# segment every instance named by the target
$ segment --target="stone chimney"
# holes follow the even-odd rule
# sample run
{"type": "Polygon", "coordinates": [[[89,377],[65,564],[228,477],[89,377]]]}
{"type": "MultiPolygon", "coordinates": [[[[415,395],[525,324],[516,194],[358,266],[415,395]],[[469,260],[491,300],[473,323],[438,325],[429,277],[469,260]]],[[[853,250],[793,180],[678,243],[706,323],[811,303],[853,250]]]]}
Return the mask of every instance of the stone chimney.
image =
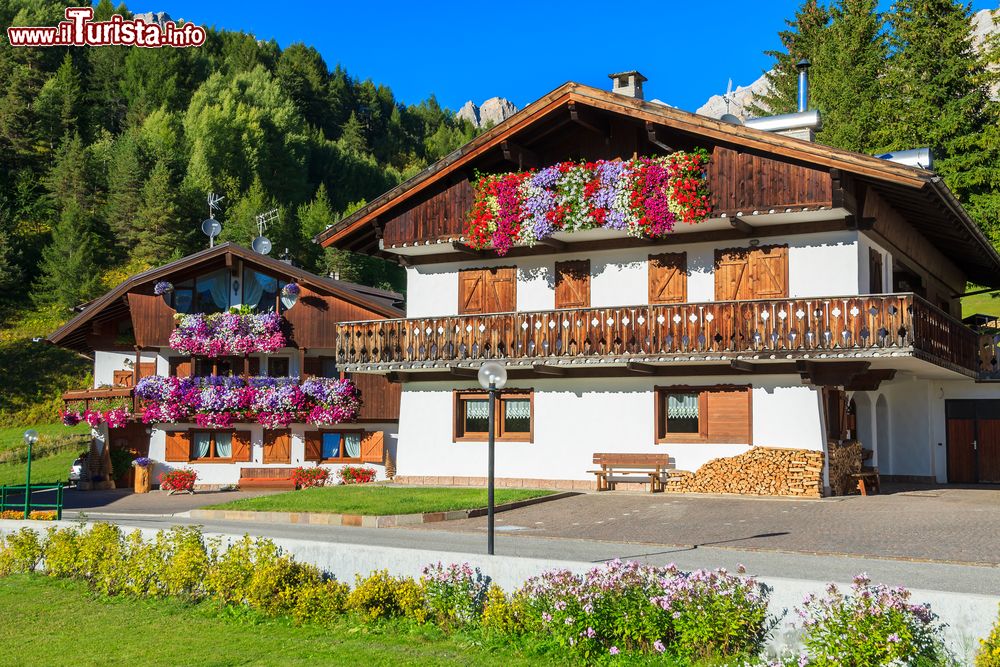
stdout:
{"type": "Polygon", "coordinates": [[[642,85],[648,79],[637,71],[633,70],[608,75],[612,80],[612,92],[640,100],[644,99],[642,85]]]}

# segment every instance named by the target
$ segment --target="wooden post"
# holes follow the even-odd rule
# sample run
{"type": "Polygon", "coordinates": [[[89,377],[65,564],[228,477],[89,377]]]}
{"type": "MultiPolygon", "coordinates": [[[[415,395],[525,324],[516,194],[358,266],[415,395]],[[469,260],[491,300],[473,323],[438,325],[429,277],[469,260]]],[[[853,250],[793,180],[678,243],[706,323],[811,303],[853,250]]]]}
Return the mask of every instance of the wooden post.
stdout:
{"type": "Polygon", "coordinates": [[[305,348],[299,348],[299,384],[302,384],[304,377],[304,362],[306,350],[305,348]]]}
{"type": "Polygon", "coordinates": [[[139,377],[140,366],[141,360],[141,347],[137,345],[135,348],[135,359],[133,371],[133,388],[137,385],[139,377]]]}

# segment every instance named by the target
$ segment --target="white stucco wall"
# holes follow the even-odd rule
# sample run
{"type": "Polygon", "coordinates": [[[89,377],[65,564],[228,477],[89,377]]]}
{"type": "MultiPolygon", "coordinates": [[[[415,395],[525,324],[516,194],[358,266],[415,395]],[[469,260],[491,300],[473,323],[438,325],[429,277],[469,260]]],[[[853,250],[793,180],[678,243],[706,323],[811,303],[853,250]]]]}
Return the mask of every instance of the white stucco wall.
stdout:
{"type": "MultiPolygon", "coordinates": [[[[455,316],[458,309],[458,271],[463,268],[517,266],[517,307],[519,311],[549,310],[554,308],[554,265],[557,260],[591,259],[591,306],[596,307],[648,304],[648,256],[655,253],[686,251],[688,264],[688,302],[714,301],[714,253],[717,248],[748,247],[746,242],[705,243],[676,246],[652,245],[642,248],[514,258],[498,258],[479,261],[422,265],[407,268],[407,317],[455,316]]],[[[804,234],[780,240],[789,244],[789,297],[850,295],[867,291],[867,258],[865,262],[865,278],[862,290],[857,232],[844,231],[818,234],[804,234]]]]}
{"type": "Polygon", "coordinates": [[[860,293],[866,294],[870,292],[870,271],[869,250],[874,249],[880,253],[883,263],[883,269],[881,293],[892,293],[892,257],[889,251],[864,234],[859,234],[857,247],[858,253],[857,260],[859,285],[861,289],[860,293]]]}
{"type": "MultiPolygon", "coordinates": [[[[131,370],[130,365],[134,365],[135,359],[135,352],[125,352],[95,351],[94,356],[94,388],[113,385],[115,371],[122,370],[131,370]]],[[[141,363],[148,363],[153,362],[157,363],[157,372],[162,373],[161,365],[167,364],[165,360],[161,360],[155,352],[141,352],[141,363]]]]}
{"type": "MultiPolygon", "coordinates": [[[[498,442],[496,448],[496,476],[514,478],[591,480],[592,456],[595,452],[670,453],[679,469],[695,470],[710,459],[743,453],[752,445],[822,450],[823,443],[817,391],[801,385],[798,376],[776,376],[754,386],[752,401],[752,444],[654,444],[654,385],[679,384],[706,385],[747,382],[745,377],[693,378],[613,378],[574,380],[555,379],[508,383],[509,388],[534,388],[534,438],[532,442],[498,442]]],[[[402,476],[485,476],[487,444],[483,442],[453,442],[453,389],[478,389],[474,382],[426,382],[405,384],[402,392],[396,472],[402,476]]]]}
{"type": "MultiPolygon", "coordinates": [[[[199,474],[197,484],[214,485],[238,484],[241,467],[266,467],[285,468],[303,466],[310,467],[316,464],[304,460],[305,452],[304,434],[306,430],[315,430],[315,427],[299,424],[291,426],[291,464],[263,464],[263,427],[256,424],[240,424],[236,428],[251,432],[252,461],[237,463],[201,463],[165,462],[166,432],[171,431],[184,431],[195,428],[196,424],[153,425],[150,440],[149,457],[156,460],[153,480],[157,482],[161,473],[178,468],[191,468],[199,474]]],[[[362,428],[367,431],[381,430],[384,435],[384,446],[391,455],[396,450],[397,430],[394,423],[347,425],[351,428],[362,428]]],[[[371,463],[364,463],[376,470],[378,479],[385,480],[385,466],[371,463]]],[[[331,472],[331,479],[342,465],[338,464],[324,464],[331,472]]]]}

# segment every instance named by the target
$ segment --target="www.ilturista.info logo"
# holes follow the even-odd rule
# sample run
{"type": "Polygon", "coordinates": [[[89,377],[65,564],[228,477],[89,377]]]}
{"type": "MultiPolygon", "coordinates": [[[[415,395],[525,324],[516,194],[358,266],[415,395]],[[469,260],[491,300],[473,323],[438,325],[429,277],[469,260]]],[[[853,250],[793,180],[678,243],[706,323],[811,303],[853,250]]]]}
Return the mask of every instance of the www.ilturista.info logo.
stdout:
{"type": "Polygon", "coordinates": [[[204,28],[188,23],[178,26],[172,21],[166,21],[162,29],[159,24],[145,22],[141,18],[125,19],[116,13],[107,21],[93,22],[93,7],[69,7],[64,10],[66,19],[54,27],[7,27],[7,35],[11,46],[97,46],[114,45],[135,46],[147,48],[200,46],[205,42],[206,32],[204,28]]]}

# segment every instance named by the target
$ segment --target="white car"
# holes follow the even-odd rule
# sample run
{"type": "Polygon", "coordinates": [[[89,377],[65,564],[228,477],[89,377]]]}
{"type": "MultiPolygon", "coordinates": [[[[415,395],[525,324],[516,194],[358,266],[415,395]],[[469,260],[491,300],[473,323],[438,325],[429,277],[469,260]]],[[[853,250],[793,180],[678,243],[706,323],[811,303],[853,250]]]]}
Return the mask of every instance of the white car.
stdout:
{"type": "Polygon", "coordinates": [[[84,456],[80,456],[74,460],[69,470],[68,481],[68,486],[77,486],[82,476],[83,468],[84,456]]]}

